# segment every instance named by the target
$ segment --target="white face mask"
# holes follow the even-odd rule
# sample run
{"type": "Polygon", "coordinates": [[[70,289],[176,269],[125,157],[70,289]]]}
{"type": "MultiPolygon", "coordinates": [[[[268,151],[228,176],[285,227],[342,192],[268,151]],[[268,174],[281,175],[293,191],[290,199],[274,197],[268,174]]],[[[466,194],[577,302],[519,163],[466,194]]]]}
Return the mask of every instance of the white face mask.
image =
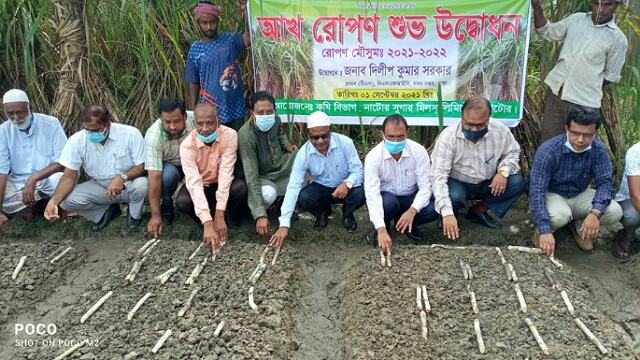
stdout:
{"type": "Polygon", "coordinates": [[[33,117],[33,116],[30,110],[28,114],[25,119],[20,119],[19,121],[11,120],[12,124],[21,130],[24,130],[30,127],[32,123],[33,117]]]}

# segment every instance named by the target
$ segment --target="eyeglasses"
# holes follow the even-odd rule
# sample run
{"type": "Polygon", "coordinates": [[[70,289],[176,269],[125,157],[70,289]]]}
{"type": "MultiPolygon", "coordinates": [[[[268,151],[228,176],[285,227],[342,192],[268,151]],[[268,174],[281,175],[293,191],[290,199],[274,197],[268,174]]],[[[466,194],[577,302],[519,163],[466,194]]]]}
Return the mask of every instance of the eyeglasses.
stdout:
{"type": "Polygon", "coordinates": [[[403,141],[407,138],[406,134],[398,135],[386,135],[385,133],[384,137],[386,140],[394,142],[398,142],[403,141]]]}
{"type": "Polygon", "coordinates": [[[572,129],[568,129],[569,134],[573,137],[577,138],[582,137],[587,140],[594,138],[597,133],[597,131],[596,131],[592,133],[583,133],[571,130],[572,129]]]}
{"type": "Polygon", "coordinates": [[[85,128],[83,130],[88,133],[99,133],[104,131],[106,127],[102,127],[102,128],[94,130],[90,130],[85,128]]]}
{"type": "Polygon", "coordinates": [[[463,121],[462,126],[465,130],[471,130],[476,131],[483,130],[488,127],[488,122],[487,122],[483,124],[472,124],[464,123],[463,121]]]}
{"type": "Polygon", "coordinates": [[[331,132],[328,132],[323,134],[317,135],[309,135],[310,140],[314,141],[318,141],[320,139],[326,140],[327,139],[331,136],[331,132]]]}

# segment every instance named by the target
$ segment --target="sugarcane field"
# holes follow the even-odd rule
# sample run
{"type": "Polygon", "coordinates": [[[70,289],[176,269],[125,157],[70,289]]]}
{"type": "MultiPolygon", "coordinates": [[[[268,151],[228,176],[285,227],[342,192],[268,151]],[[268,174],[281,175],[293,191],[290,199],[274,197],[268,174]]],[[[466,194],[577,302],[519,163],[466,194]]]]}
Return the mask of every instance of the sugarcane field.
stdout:
{"type": "MultiPolygon", "coordinates": [[[[371,244],[371,226],[346,234],[333,218],[325,230],[309,230],[313,218],[303,212],[293,226],[292,238],[278,251],[246,225],[230,232],[228,241],[215,256],[210,246],[202,246],[200,233],[182,218],[159,239],[152,239],[143,231],[123,231],[124,220],[115,219],[106,237],[89,232],[82,221],[67,224],[57,233],[42,223],[35,229],[11,229],[0,244],[2,273],[0,298],[0,359],[364,359],[383,358],[398,359],[431,358],[516,359],[535,358],[574,359],[596,358],[637,359],[640,348],[640,315],[637,259],[619,264],[606,249],[614,230],[602,229],[601,241],[590,255],[579,250],[569,239],[560,237],[554,261],[531,246],[531,227],[522,209],[504,219],[505,229],[498,232],[482,230],[461,219],[466,231],[458,242],[445,240],[433,224],[425,226],[425,242],[417,243],[397,233],[392,256],[383,256],[371,244]],[[25,255],[20,271],[15,270],[25,255]]],[[[365,224],[367,212],[357,211],[356,218],[365,224]]]]}

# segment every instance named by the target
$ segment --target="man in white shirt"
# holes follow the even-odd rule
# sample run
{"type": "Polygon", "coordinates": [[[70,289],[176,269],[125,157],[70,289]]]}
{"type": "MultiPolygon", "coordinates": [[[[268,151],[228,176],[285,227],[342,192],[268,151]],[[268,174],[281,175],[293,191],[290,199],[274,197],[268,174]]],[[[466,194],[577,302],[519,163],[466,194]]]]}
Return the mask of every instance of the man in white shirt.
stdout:
{"type": "Polygon", "coordinates": [[[481,200],[466,211],[469,217],[490,228],[498,229],[502,227],[486,212],[490,210],[501,219],[513,203],[525,190],[525,179],[519,174],[520,168],[519,163],[520,147],[508,127],[497,121],[490,121],[491,105],[487,99],[480,97],[471,97],[462,105],[462,120],[448,127],[440,134],[432,154],[433,164],[432,177],[435,199],[435,208],[443,218],[443,234],[451,239],[458,239],[459,231],[456,216],[458,210],[464,207],[469,200],[481,200]]]}
{"type": "Polygon", "coordinates": [[[33,113],[28,96],[24,91],[17,89],[11,89],[3,95],[3,104],[5,113],[9,121],[0,124],[0,182],[0,240],[2,236],[2,229],[8,222],[10,217],[20,211],[25,210],[24,217],[29,220],[33,217],[33,212],[36,202],[52,195],[62,175],[63,166],[57,162],[67,139],[58,119],[44,114],[33,113]]]}
{"type": "Polygon", "coordinates": [[[59,162],[65,167],[64,174],[55,192],[49,201],[45,210],[45,217],[52,222],[58,219],[58,205],[69,211],[74,211],[85,217],[94,223],[92,230],[97,231],[105,227],[113,219],[121,214],[119,203],[128,203],[128,226],[133,229],[140,224],[144,202],[147,195],[148,182],[144,171],[144,140],[139,130],[131,126],[115,123],[107,111],[102,106],[92,105],[83,112],[83,123],[84,129],[71,136],[64,148],[59,162]],[[82,166],[91,180],[76,185],[79,170],[82,166]]]}
{"type": "Polygon", "coordinates": [[[632,253],[632,246],[635,239],[636,230],[640,227],[640,143],[636,143],[627,151],[625,159],[625,167],[623,179],[618,193],[615,198],[622,208],[623,215],[620,221],[623,225],[623,229],[619,230],[614,240],[614,245],[612,249],[612,254],[618,258],[625,259],[629,257],[632,253]]]}
{"type": "Polygon", "coordinates": [[[389,116],[383,121],[382,128],[383,141],[371,150],[365,158],[364,173],[364,181],[366,201],[368,207],[370,219],[376,230],[374,238],[374,246],[378,245],[383,252],[390,254],[392,250],[392,240],[389,233],[390,222],[394,220],[396,230],[406,234],[411,238],[417,241],[422,240],[422,233],[418,230],[419,225],[436,220],[438,216],[434,208],[434,204],[431,200],[432,190],[430,178],[430,158],[425,148],[418,143],[407,138],[408,125],[405,118],[398,114],[389,116]]]}
{"type": "Polygon", "coordinates": [[[531,0],[534,17],[535,32],[546,40],[564,42],[555,66],[546,76],[545,83],[548,87],[546,96],[540,143],[565,132],[565,124],[568,113],[576,104],[593,108],[600,108],[603,94],[602,86],[620,80],[620,73],[625,61],[628,44],[624,34],[615,23],[614,14],[619,4],[628,5],[626,0],[590,0],[591,13],[575,13],[555,23],[548,22],[544,15],[540,0],[531,0]]]}

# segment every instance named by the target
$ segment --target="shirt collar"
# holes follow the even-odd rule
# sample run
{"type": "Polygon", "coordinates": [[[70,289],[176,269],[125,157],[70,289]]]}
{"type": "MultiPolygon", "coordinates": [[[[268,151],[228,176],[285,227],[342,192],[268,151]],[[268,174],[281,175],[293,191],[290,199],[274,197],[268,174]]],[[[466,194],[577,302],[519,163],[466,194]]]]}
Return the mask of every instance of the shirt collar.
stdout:
{"type": "MultiPolygon", "coordinates": [[[[201,148],[207,146],[209,146],[197,137],[197,129],[192,130],[192,136],[195,142],[197,148],[201,148]]],[[[222,124],[221,123],[218,127],[218,137],[212,142],[215,143],[220,143],[223,132],[222,128],[223,128],[222,124]]],[[[213,145],[214,144],[210,145],[213,146],[213,145]]]]}
{"type": "Polygon", "coordinates": [[[597,24],[599,25],[593,24],[592,16],[592,12],[589,12],[585,14],[588,16],[589,20],[594,27],[602,27],[606,26],[610,28],[614,29],[618,28],[615,22],[615,14],[610,21],[604,24],[597,24]]]}
{"type": "Polygon", "coordinates": [[[114,130],[118,127],[114,127],[114,122],[111,122],[110,125],[109,130],[109,134],[107,138],[116,141],[117,139],[117,130],[114,130]]]}
{"type": "MultiPolygon", "coordinates": [[[[327,157],[333,148],[334,149],[338,147],[338,144],[334,141],[333,136],[334,135],[332,131],[331,135],[332,133],[330,140],[329,148],[327,152],[327,157]]],[[[314,153],[321,156],[326,156],[322,154],[321,154],[313,144],[309,141],[309,145],[310,145],[312,149],[312,153],[314,153]]]]}

